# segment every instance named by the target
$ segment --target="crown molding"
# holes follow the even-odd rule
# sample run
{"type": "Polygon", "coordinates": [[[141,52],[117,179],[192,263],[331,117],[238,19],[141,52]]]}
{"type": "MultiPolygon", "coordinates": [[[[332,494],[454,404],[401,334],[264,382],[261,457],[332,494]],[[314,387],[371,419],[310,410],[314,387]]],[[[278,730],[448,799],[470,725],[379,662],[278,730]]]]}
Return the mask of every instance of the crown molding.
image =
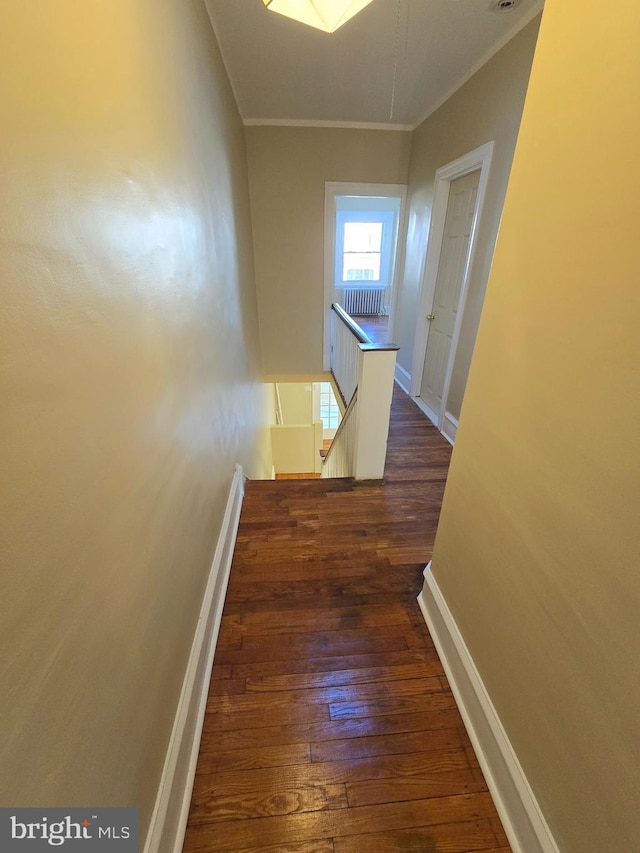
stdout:
{"type": "Polygon", "coordinates": [[[443,105],[497,53],[521,30],[531,22],[536,16],[542,12],[544,5],[544,0],[535,0],[528,12],[497,42],[437,101],[428,110],[419,120],[410,126],[412,131],[416,129],[443,105]]]}
{"type": "Polygon", "coordinates": [[[414,125],[408,124],[399,124],[364,122],[331,121],[286,119],[252,118],[243,120],[243,124],[248,127],[255,126],[311,127],[318,128],[336,128],[409,132],[414,129],[414,125]]]}

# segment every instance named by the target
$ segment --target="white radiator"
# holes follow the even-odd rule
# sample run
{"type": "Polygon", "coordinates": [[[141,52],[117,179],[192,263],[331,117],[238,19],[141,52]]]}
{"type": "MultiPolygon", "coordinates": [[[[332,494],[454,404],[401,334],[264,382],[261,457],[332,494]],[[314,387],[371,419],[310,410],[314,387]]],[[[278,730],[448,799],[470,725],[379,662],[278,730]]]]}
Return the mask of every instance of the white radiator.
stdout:
{"type": "Polygon", "coordinates": [[[351,315],[379,315],[384,313],[384,308],[383,299],[385,288],[349,289],[344,288],[343,292],[344,310],[351,315]]]}

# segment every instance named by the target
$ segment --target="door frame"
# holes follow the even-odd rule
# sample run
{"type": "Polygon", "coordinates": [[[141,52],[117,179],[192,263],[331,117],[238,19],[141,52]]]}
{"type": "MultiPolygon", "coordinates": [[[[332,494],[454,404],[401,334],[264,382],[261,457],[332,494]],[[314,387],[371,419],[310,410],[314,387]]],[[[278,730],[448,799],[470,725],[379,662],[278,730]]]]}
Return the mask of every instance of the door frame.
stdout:
{"type": "Polygon", "coordinates": [[[435,176],[434,198],[425,258],[425,264],[418,304],[419,310],[416,325],[410,394],[418,405],[453,445],[457,428],[457,420],[446,412],[447,401],[458,343],[470,275],[476,251],[478,226],[484,203],[494,145],[492,140],[437,170],[435,176]],[[480,173],[476,209],[470,235],[469,248],[460,293],[455,323],[445,373],[440,411],[435,413],[423,402],[420,396],[430,325],[425,315],[432,313],[441,253],[444,237],[446,215],[452,181],[479,169],[480,173]]]}
{"type": "Polygon", "coordinates": [[[388,327],[389,336],[393,337],[399,286],[404,260],[407,203],[407,185],[349,182],[325,182],[324,227],[324,295],[323,318],[323,369],[329,372],[331,353],[331,306],[335,289],[335,199],[339,196],[392,197],[401,199],[392,283],[392,296],[388,327]]]}

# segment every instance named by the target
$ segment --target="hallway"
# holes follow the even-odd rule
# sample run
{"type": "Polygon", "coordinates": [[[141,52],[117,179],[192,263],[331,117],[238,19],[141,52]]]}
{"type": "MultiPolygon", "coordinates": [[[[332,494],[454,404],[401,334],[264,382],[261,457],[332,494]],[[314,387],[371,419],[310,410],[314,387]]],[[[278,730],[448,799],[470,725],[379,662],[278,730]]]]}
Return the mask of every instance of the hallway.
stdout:
{"type": "Polygon", "coordinates": [[[355,486],[350,480],[248,482],[217,651],[185,844],[184,853],[268,851],[275,853],[440,853],[506,853],[510,850],[416,600],[422,581],[422,569],[431,556],[451,449],[407,396],[395,387],[384,486],[355,486]]]}

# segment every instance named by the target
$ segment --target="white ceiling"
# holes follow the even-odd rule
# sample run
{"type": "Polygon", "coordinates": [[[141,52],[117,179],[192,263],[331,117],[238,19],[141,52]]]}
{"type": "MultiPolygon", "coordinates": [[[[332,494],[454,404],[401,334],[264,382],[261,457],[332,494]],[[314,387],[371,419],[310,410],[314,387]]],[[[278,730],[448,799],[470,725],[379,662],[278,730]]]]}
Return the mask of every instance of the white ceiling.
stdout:
{"type": "Polygon", "coordinates": [[[427,116],[541,9],[544,0],[524,0],[508,14],[491,11],[492,0],[375,0],[334,34],[324,33],[268,11],[261,0],[206,0],[244,123],[360,123],[414,127],[427,116]],[[396,81],[393,114],[390,118],[394,73],[396,81]]]}

